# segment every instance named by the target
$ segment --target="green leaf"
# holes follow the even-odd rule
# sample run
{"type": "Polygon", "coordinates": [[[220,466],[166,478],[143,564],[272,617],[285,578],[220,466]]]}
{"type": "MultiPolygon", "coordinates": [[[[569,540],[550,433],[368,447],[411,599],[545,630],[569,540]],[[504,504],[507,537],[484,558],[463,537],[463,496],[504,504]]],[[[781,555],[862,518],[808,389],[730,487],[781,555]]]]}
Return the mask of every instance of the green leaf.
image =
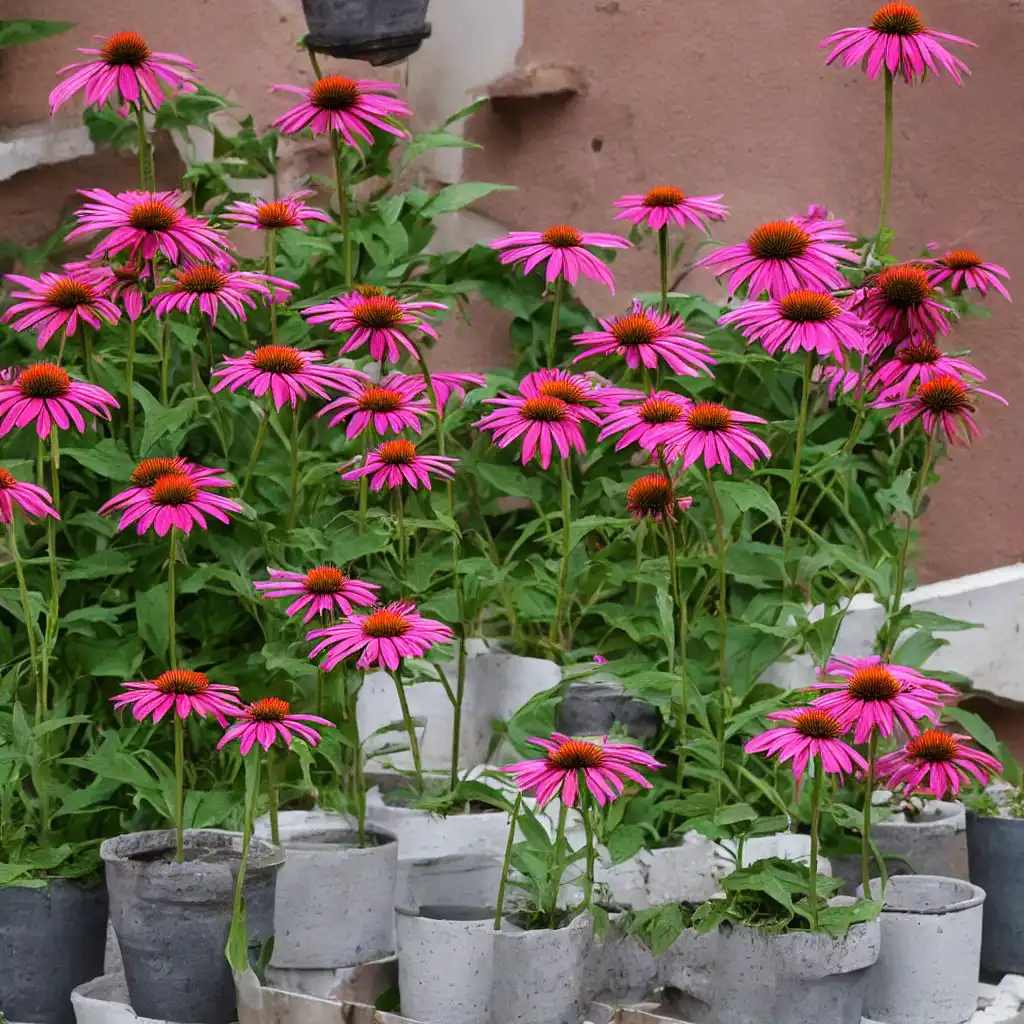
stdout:
{"type": "Polygon", "coordinates": [[[951,718],[962,726],[972,738],[994,756],[998,757],[1003,750],[1003,746],[988,723],[977,714],[958,706],[948,706],[943,709],[943,718],[951,718]]]}
{"type": "Polygon", "coordinates": [[[912,499],[910,495],[910,489],[913,477],[913,470],[907,468],[889,488],[879,488],[876,492],[876,498],[884,506],[908,516],[913,516],[914,512],[912,499]]]}
{"type": "Polygon", "coordinates": [[[135,565],[135,559],[122,551],[109,549],[91,554],[75,560],[68,567],[61,569],[61,577],[66,580],[83,580],[105,578],[121,575],[131,572],[135,565]]]}
{"type": "Polygon", "coordinates": [[[463,182],[446,186],[424,204],[419,211],[420,216],[427,219],[433,218],[441,214],[457,211],[496,191],[512,190],[512,186],[480,182],[463,182]]]}
{"type": "Polygon", "coordinates": [[[445,131],[433,131],[414,137],[402,154],[400,165],[403,169],[409,166],[426,153],[441,148],[482,148],[479,144],[445,131]]]}
{"type": "Polygon", "coordinates": [[[195,416],[198,406],[196,399],[188,398],[168,408],[157,406],[147,410],[141,448],[141,456],[146,457],[160,441],[168,439],[167,449],[176,451],[187,427],[195,416]]]}
{"type": "Polygon", "coordinates": [[[920,669],[931,655],[943,647],[948,645],[949,641],[934,637],[931,633],[924,631],[918,631],[901,644],[894,654],[893,661],[899,665],[920,669]]]}
{"type": "Polygon", "coordinates": [[[92,472],[104,477],[120,481],[129,481],[136,466],[135,461],[124,451],[116,446],[113,440],[106,438],[91,448],[61,448],[61,456],[71,458],[92,472]]]}
{"type": "Polygon", "coordinates": [[[168,650],[169,634],[169,615],[167,583],[161,583],[147,590],[136,592],[136,611],[139,634],[152,652],[159,656],[164,656],[168,650]]]}
{"type": "Polygon", "coordinates": [[[465,119],[471,116],[478,110],[490,102],[490,96],[479,96],[467,105],[446,118],[442,124],[442,128],[446,128],[457,122],[465,119]]]}
{"type": "Polygon", "coordinates": [[[479,462],[474,467],[475,474],[486,483],[504,495],[525,498],[537,503],[541,500],[543,491],[541,480],[526,476],[522,471],[491,463],[479,462]]]}
{"type": "Polygon", "coordinates": [[[525,806],[521,806],[517,819],[517,829],[522,835],[529,847],[545,855],[552,849],[552,842],[545,828],[525,806]]]}
{"type": "Polygon", "coordinates": [[[753,510],[761,511],[771,522],[781,525],[781,513],[776,503],[766,489],[751,481],[723,481],[715,484],[717,494],[723,503],[731,503],[742,512],[753,510]]]}
{"type": "Polygon", "coordinates": [[[905,618],[907,626],[920,628],[931,632],[960,631],[982,628],[980,624],[952,618],[934,612],[913,610],[905,618]]]}
{"type": "Polygon", "coordinates": [[[842,938],[853,924],[874,920],[882,912],[882,902],[861,900],[849,906],[831,906],[820,909],[818,913],[818,922],[821,929],[827,932],[835,938],[842,938]]]}
{"type": "Polygon", "coordinates": [[[75,27],[75,23],[49,20],[29,20],[0,20],[0,48],[22,45],[48,38],[57,34],[63,33],[75,27]]]}
{"type": "Polygon", "coordinates": [[[609,837],[606,844],[613,864],[619,864],[631,858],[643,849],[648,838],[649,833],[643,826],[632,824],[623,824],[616,828],[609,837]]]}

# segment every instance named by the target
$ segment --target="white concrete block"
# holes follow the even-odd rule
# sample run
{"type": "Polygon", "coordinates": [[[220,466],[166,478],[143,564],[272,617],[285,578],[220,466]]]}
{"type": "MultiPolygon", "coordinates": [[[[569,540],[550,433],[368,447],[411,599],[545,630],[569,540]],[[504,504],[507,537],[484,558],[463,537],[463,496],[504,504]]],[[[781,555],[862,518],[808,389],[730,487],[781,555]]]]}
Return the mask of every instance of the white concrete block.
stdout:
{"type": "Polygon", "coordinates": [[[0,138],[0,181],[5,181],[24,171],[43,165],[59,164],[94,154],[96,148],[89,137],[88,129],[84,126],[56,129],[48,121],[33,124],[14,130],[0,138]]]}

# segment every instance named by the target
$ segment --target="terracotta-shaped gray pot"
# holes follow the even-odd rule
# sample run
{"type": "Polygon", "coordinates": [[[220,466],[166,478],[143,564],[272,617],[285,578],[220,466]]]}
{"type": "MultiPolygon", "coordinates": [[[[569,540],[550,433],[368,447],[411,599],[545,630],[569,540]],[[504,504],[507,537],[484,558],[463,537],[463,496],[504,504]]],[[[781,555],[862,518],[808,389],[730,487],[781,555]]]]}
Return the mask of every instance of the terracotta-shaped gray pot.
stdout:
{"type": "MultiPolygon", "coordinates": [[[[105,841],[101,847],[110,899],[111,920],[120,947],[131,1005],[137,1016],[193,1024],[231,1024],[236,1018],[234,981],[224,951],[230,930],[242,835],[216,830],[185,830],[185,862],[174,862],[175,832],[168,830],[125,835],[105,841]]],[[[284,860],[284,851],[255,838],[250,842],[244,888],[250,950],[258,951],[273,934],[275,886],[277,872],[284,860]]]]}
{"type": "Polygon", "coordinates": [[[366,60],[375,65],[388,64],[405,58],[418,49],[423,39],[430,35],[430,26],[425,22],[429,0],[303,0],[303,9],[309,31],[306,42],[312,49],[335,56],[366,60]]]}
{"type": "Polygon", "coordinates": [[[516,918],[504,918],[501,931],[494,933],[494,950],[491,1019],[493,1024],[578,1024],[582,1007],[584,968],[593,940],[595,922],[589,913],[584,912],[559,929],[523,930],[516,918]]]}
{"type": "Polygon", "coordinates": [[[106,887],[101,884],[90,887],[63,880],[55,880],[43,888],[0,888],[0,1010],[9,1020],[27,1024],[73,1024],[74,1016],[70,996],[73,989],[102,973],[108,908],[106,887]]]}
{"type": "Polygon", "coordinates": [[[984,817],[969,813],[967,833],[971,882],[993,895],[985,904],[982,929],[981,966],[984,970],[1001,973],[1024,974],[1024,873],[1020,870],[1024,860],[1024,819],[984,817]]]}

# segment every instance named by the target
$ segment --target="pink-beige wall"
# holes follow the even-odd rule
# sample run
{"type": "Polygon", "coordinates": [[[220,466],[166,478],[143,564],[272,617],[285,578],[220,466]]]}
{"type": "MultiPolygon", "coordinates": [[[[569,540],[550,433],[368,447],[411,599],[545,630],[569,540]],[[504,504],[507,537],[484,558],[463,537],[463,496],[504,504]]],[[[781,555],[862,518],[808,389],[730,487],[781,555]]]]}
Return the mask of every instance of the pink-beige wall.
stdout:
{"type": "MultiPolygon", "coordinates": [[[[668,183],[696,193],[724,191],[733,216],[718,234],[731,242],[758,224],[823,203],[866,233],[876,226],[882,150],[882,88],[855,70],[825,69],[816,42],[838,27],[868,23],[875,4],[861,0],[734,0],[718,4],[678,0],[481,0],[495,8],[494,32],[513,22],[523,37],[517,64],[565,67],[584,89],[572,97],[507,100],[474,116],[467,133],[486,147],[465,159],[465,176],[515,184],[519,191],[494,195],[480,211],[510,228],[540,228],[567,221],[589,230],[612,230],[610,203],[620,194],[668,183]],[[510,5],[523,5],[510,22],[510,5]]],[[[976,72],[962,89],[944,76],[916,89],[896,86],[896,163],[891,210],[900,255],[915,255],[927,240],[972,247],[1024,280],[1023,102],[1024,3],[1019,0],[930,0],[921,8],[927,24],[975,40],[980,49],[961,53],[976,72]]],[[[154,48],[184,53],[200,66],[205,82],[254,113],[262,128],[282,109],[282,100],[264,92],[269,83],[308,81],[305,57],[294,45],[304,30],[299,0],[180,0],[172,5],[139,0],[43,0],[32,4],[0,4],[2,17],[45,17],[79,22],[75,32],[0,55],[0,128],[44,121],[53,72],[94,34],[129,29],[141,32],[154,48]]],[[[926,515],[921,576],[934,580],[1024,559],[1024,534],[1019,523],[1024,495],[1024,375],[1024,312],[996,298],[991,320],[964,323],[951,345],[970,348],[995,387],[1012,401],[1009,411],[988,402],[978,413],[985,437],[946,463],[926,515]]],[[[0,184],[0,234],[36,242],[53,230],[80,185],[131,186],[133,162],[102,155],[30,172],[0,184]]],[[[448,338],[440,353],[445,363],[489,365],[499,360],[503,345],[501,317],[482,316],[472,331],[448,338]]],[[[653,288],[656,268],[649,250],[616,261],[619,296],[588,290],[585,295],[601,312],[621,309],[632,290],[653,288]]],[[[454,70],[479,57],[480,35],[489,25],[475,20],[460,39],[459,24],[446,24],[440,58],[454,70]]],[[[435,21],[454,9],[454,0],[433,0],[435,21]]],[[[681,287],[714,289],[713,282],[695,273],[681,287]]],[[[411,102],[417,104],[417,76],[413,72],[411,102]]],[[[385,73],[405,79],[402,67],[385,73]]],[[[425,108],[437,97],[422,95],[425,108]]]]}

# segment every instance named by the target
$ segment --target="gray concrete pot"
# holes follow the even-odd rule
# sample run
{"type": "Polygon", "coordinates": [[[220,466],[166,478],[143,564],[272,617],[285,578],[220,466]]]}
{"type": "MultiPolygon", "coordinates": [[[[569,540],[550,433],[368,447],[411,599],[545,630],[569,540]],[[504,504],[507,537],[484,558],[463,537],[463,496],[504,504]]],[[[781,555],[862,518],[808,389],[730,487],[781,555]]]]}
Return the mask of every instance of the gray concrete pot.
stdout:
{"type": "Polygon", "coordinates": [[[1020,870],[1024,860],[1024,819],[981,817],[969,812],[967,834],[971,882],[993,895],[993,899],[986,903],[983,917],[981,959],[982,969],[995,972],[1024,973],[1024,873],[1020,870]]]}
{"type": "Polygon", "coordinates": [[[522,930],[513,917],[504,919],[501,931],[494,933],[494,952],[491,1021],[495,1024],[578,1024],[581,1012],[584,965],[593,940],[594,922],[589,912],[576,917],[560,929],[522,930]]]}
{"type": "Polygon", "coordinates": [[[616,724],[622,725],[632,737],[642,739],[656,735],[660,727],[661,719],[658,710],[647,702],[626,693],[622,684],[613,680],[591,680],[571,683],[558,710],[557,728],[570,736],[588,736],[608,734],[616,724]]]}
{"type": "Polygon", "coordinates": [[[293,832],[282,841],[287,857],[277,876],[274,925],[275,942],[271,963],[276,968],[329,969],[351,966],[390,955],[395,949],[394,920],[395,890],[398,866],[398,842],[392,834],[374,829],[366,829],[366,838],[373,844],[359,848],[357,833],[342,825],[326,825],[293,832]]]}
{"type": "MultiPolygon", "coordinates": [[[[881,919],[882,951],[869,975],[864,1015],[890,1024],[962,1024],[976,1011],[985,891],[969,882],[935,876],[907,875],[891,879],[886,889],[881,919]]],[[[872,896],[877,899],[881,880],[872,881],[872,896]]]]}
{"type": "Polygon", "coordinates": [[[861,1024],[868,970],[878,958],[881,941],[878,920],[852,926],[843,938],[837,939],[825,933],[795,932],[774,935],[728,923],[719,928],[710,1020],[717,1024],[861,1024]]]}
{"type": "Polygon", "coordinates": [[[0,887],[0,1009],[9,1020],[27,1024],[71,1024],[75,1018],[69,996],[74,988],[102,973],[108,906],[106,886],[88,887],[64,880],[54,880],[44,888],[0,887]]]}
{"type": "Polygon", "coordinates": [[[582,997],[585,1007],[596,1001],[607,1004],[624,1005],[641,1002],[653,991],[658,979],[659,961],[643,942],[627,934],[623,926],[626,913],[617,909],[609,909],[607,928],[602,936],[595,936],[584,964],[582,997]]]}
{"type": "MultiPolygon", "coordinates": [[[[240,863],[241,835],[218,830],[185,830],[185,863],[173,862],[175,832],[168,830],[125,835],[104,841],[100,851],[105,864],[111,919],[121,952],[132,1009],[141,1017],[192,1024],[228,1024],[235,1020],[235,990],[231,971],[224,954],[231,923],[234,890],[240,863]]],[[[275,879],[284,858],[284,851],[255,838],[250,843],[244,888],[250,948],[260,948],[273,934],[275,879]]]]}
{"type": "Polygon", "coordinates": [[[303,0],[302,4],[309,31],[307,42],[314,49],[336,57],[366,60],[375,65],[387,64],[403,59],[416,51],[424,38],[430,35],[430,27],[425,20],[429,0],[303,0]]]}
{"type": "Polygon", "coordinates": [[[493,910],[452,906],[421,906],[417,910],[398,908],[397,929],[399,949],[399,985],[403,1015],[422,1021],[437,1021],[446,1024],[490,1024],[494,943],[493,910]]]}

